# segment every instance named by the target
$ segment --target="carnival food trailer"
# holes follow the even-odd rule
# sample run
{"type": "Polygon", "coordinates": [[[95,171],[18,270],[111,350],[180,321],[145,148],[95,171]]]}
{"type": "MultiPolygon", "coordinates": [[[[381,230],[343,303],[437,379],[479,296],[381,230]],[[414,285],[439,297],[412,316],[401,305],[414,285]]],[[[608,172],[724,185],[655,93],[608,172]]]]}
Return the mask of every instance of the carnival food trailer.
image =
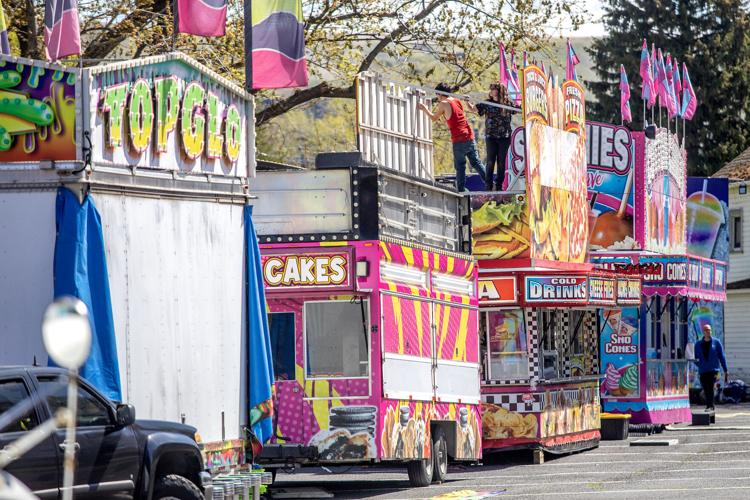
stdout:
{"type": "Polygon", "coordinates": [[[254,187],[254,216],[257,223],[268,306],[276,385],[272,443],[265,446],[258,461],[268,468],[288,465],[405,463],[412,484],[421,486],[446,479],[448,459],[472,462],[481,458],[478,323],[475,264],[469,252],[466,198],[432,181],[430,128],[426,118],[419,114],[414,141],[409,144],[396,124],[408,124],[408,120],[395,119],[425,99],[422,93],[383,84],[376,75],[364,74],[358,78],[358,123],[361,152],[318,154],[315,170],[272,169],[258,173],[254,187]],[[390,118],[377,127],[370,123],[383,114],[390,118]]]}
{"type": "Polygon", "coordinates": [[[244,433],[253,396],[248,389],[248,376],[271,397],[270,374],[263,379],[261,362],[248,367],[249,351],[267,336],[247,312],[251,304],[262,309],[262,288],[254,286],[252,261],[245,250],[254,245],[248,178],[254,174],[255,156],[252,95],[184,54],[176,53],[79,69],[0,55],[0,72],[5,80],[2,96],[24,104],[0,113],[0,126],[9,141],[0,145],[0,276],[6,292],[0,302],[0,364],[48,363],[38,325],[46,306],[58,295],[76,295],[87,304],[92,325],[92,352],[80,373],[111,399],[131,403],[137,408],[139,418],[180,421],[196,427],[203,442],[206,464],[212,471],[245,463],[244,433]]]}
{"type": "Polygon", "coordinates": [[[706,318],[700,303],[722,303],[726,296],[726,263],[692,255],[651,255],[613,252],[599,255],[595,259],[598,266],[641,273],[643,281],[643,305],[622,309],[620,317],[610,316],[602,334],[602,365],[604,377],[602,384],[603,409],[610,413],[630,413],[632,423],[661,425],[691,421],[689,386],[691,380],[692,344],[700,335],[700,327],[705,323],[713,324],[712,318],[706,318]],[[631,341],[627,350],[615,349],[618,328],[629,333],[631,341]]]}
{"type": "Polygon", "coordinates": [[[702,324],[711,324],[720,336],[723,329],[722,304],[726,297],[727,215],[726,181],[694,178],[689,189],[686,174],[686,153],[678,136],[666,129],[658,129],[651,140],[641,132],[632,132],[633,155],[633,194],[616,182],[599,187],[598,199],[614,200],[606,214],[616,210],[616,200],[630,198],[630,202],[621,202],[633,216],[629,220],[613,217],[619,224],[628,223],[627,229],[616,233],[625,235],[625,245],[602,237],[603,245],[590,254],[595,267],[640,274],[642,278],[643,301],[641,306],[624,308],[620,313],[599,318],[603,325],[601,348],[603,378],[601,388],[603,407],[606,412],[630,414],[632,424],[661,425],[691,421],[689,387],[695,371],[692,365],[692,343],[700,337],[702,324]],[[620,347],[613,339],[621,339],[617,332],[629,332],[630,344],[620,347]]]}
{"type": "Polygon", "coordinates": [[[587,265],[574,269],[506,268],[511,261],[481,261],[479,273],[479,300],[483,363],[482,394],[483,445],[486,451],[526,447],[556,453],[569,452],[596,446],[600,438],[599,361],[599,333],[601,329],[597,316],[599,310],[617,312],[621,306],[640,303],[640,280],[639,276],[593,271],[587,265]]]}

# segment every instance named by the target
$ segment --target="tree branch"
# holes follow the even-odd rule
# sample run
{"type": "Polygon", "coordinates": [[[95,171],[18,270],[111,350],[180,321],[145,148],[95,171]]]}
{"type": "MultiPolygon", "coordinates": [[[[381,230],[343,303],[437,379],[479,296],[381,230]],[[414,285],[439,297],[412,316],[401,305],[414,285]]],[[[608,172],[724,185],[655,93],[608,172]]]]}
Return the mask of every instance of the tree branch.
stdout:
{"type": "Polygon", "coordinates": [[[351,99],[355,98],[355,82],[346,87],[331,87],[327,82],[323,82],[311,87],[296,91],[289,97],[275,103],[256,113],[256,126],[260,127],[266,122],[298,106],[314,99],[323,98],[346,98],[351,99]]]}

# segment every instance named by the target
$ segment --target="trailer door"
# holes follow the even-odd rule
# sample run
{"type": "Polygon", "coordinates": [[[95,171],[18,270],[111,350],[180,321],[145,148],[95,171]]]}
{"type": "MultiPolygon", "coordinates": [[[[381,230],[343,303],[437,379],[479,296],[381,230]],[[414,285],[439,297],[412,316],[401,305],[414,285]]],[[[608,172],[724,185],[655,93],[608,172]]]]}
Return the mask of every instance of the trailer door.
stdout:
{"type": "Polygon", "coordinates": [[[433,303],[433,328],[434,350],[433,360],[434,378],[434,395],[437,402],[458,402],[472,404],[476,404],[480,401],[479,384],[478,312],[476,308],[455,304],[433,303]]]}

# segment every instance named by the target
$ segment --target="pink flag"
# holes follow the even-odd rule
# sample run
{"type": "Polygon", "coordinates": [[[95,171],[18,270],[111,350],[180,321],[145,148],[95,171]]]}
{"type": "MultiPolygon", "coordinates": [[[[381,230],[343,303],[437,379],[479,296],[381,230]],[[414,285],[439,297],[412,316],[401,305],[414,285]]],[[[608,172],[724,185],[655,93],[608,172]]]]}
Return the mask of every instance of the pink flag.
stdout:
{"type": "Polygon", "coordinates": [[[651,60],[649,54],[646,40],[644,38],[641,55],[640,66],[640,75],[642,79],[642,99],[647,103],[649,107],[653,106],[656,99],[654,88],[654,80],[651,60]]]}
{"type": "Polygon", "coordinates": [[[691,120],[695,113],[697,106],[697,98],[692,86],[686,65],[683,62],[683,79],[682,86],[683,84],[682,101],[681,114],[685,120],[691,120]]]}
{"type": "Polygon", "coordinates": [[[511,59],[510,78],[509,78],[512,89],[509,87],[509,92],[510,96],[514,101],[517,105],[521,103],[522,95],[518,73],[518,69],[516,65],[515,58],[515,53],[514,49],[511,49],[511,59]],[[515,95],[512,93],[515,92],[515,95]]]}
{"type": "Polygon", "coordinates": [[[666,75],[666,88],[667,108],[669,117],[671,118],[675,116],[680,112],[674,85],[671,54],[667,53],[665,73],[666,75]]]}
{"type": "Polygon", "coordinates": [[[504,44],[501,42],[499,45],[499,81],[502,86],[508,87],[508,74],[509,76],[508,66],[506,58],[506,53],[504,44]]]}
{"type": "Polygon", "coordinates": [[[226,27],[227,0],[177,0],[178,32],[183,33],[207,37],[220,37],[225,35],[226,27]]]}
{"type": "Polygon", "coordinates": [[[69,55],[81,55],[80,30],[76,0],[46,0],[44,22],[44,36],[47,59],[55,61],[69,55]]]}
{"type": "Polygon", "coordinates": [[[657,97],[661,95],[660,81],[658,75],[658,61],[656,49],[654,44],[652,42],[651,59],[654,95],[653,99],[655,103],[657,97]]]}
{"type": "Polygon", "coordinates": [[[621,110],[622,122],[632,122],[632,115],[630,105],[629,103],[630,93],[629,85],[626,73],[623,65],[621,63],[620,70],[621,110]]]}
{"type": "Polygon", "coordinates": [[[580,60],[575,52],[569,38],[567,42],[566,74],[566,80],[577,80],[577,75],[575,70],[575,66],[580,63],[580,60]]]}

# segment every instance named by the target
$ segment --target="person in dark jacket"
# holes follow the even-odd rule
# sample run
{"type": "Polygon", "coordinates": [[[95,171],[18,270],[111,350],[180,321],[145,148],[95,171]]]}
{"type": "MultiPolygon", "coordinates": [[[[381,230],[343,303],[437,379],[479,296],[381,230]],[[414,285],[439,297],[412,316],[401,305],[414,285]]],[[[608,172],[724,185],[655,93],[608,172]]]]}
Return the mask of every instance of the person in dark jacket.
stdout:
{"type": "MultiPolygon", "coordinates": [[[[505,175],[505,161],[510,144],[511,130],[511,116],[515,111],[483,103],[477,105],[478,114],[485,117],[486,173],[486,190],[490,192],[493,188],[493,178],[496,164],[497,166],[497,180],[495,184],[495,190],[500,191],[505,175]]],[[[490,84],[488,101],[506,106],[515,106],[509,99],[507,88],[501,84],[490,84]]]]}
{"type": "Polygon", "coordinates": [[[697,341],[694,346],[695,360],[698,367],[700,382],[705,394],[706,402],[706,410],[714,410],[714,386],[718,377],[720,366],[724,373],[725,384],[728,379],[727,366],[723,347],[721,343],[718,339],[712,338],[712,329],[709,324],[705,324],[702,329],[704,334],[703,339],[697,341]]]}

